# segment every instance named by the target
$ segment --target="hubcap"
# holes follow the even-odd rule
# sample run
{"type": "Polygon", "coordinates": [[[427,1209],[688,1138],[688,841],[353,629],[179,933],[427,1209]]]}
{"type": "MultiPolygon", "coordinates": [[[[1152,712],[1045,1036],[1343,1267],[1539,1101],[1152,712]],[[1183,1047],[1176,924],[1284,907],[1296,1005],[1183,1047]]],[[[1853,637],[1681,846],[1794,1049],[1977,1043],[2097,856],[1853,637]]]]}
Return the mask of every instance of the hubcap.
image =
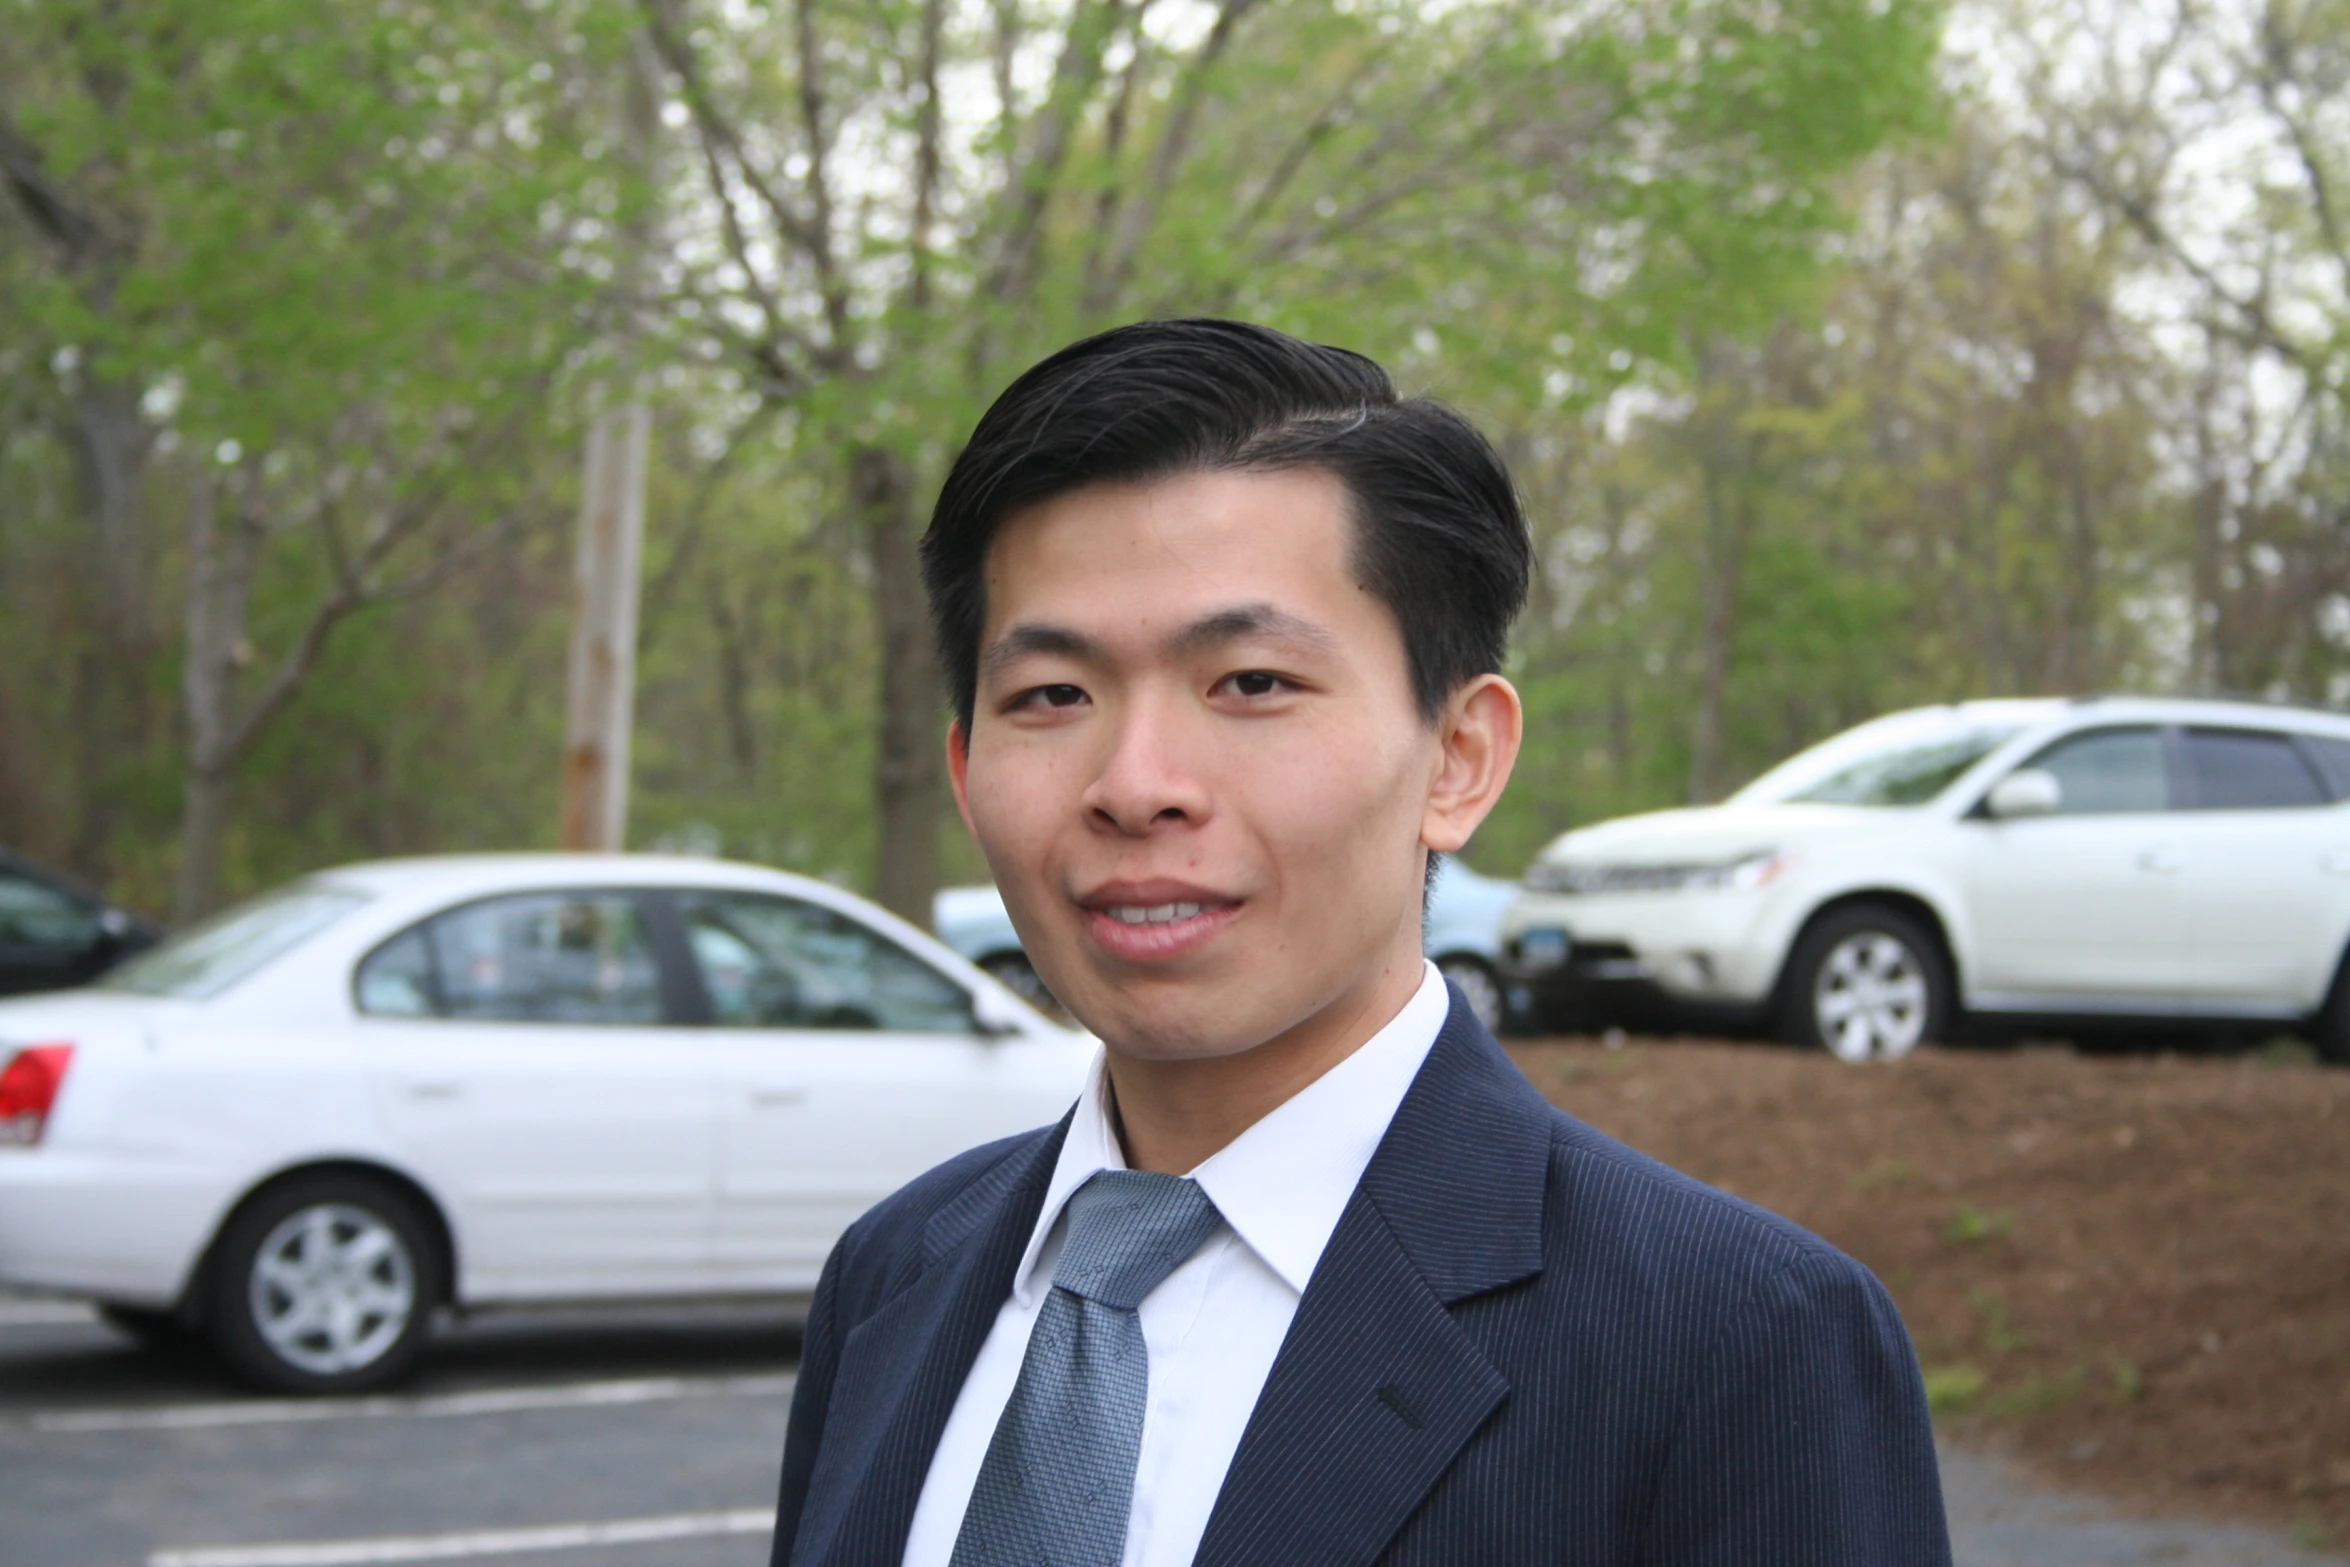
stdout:
{"type": "Polygon", "coordinates": [[[335,1203],[303,1208],[274,1227],[258,1251],[249,1282],[249,1301],[255,1327],[274,1353],[289,1365],[318,1376],[357,1371],[378,1361],[400,1339],[416,1308],[414,1264],[401,1237],[380,1216],[360,1206],[335,1203]]]}
{"type": "Polygon", "coordinates": [[[1819,972],[1812,1001],[1820,1033],[1835,1056],[1850,1062],[1906,1056],[1921,1040],[1928,1022],[1930,989],[1920,961],[1904,942],[1882,931],[1865,931],[1846,937],[1831,950],[1819,972]]]}
{"type": "Polygon", "coordinates": [[[1498,1032],[1503,1018],[1504,1000],[1499,984],[1491,973],[1476,963],[1456,962],[1439,965],[1440,972],[1460,990],[1477,1018],[1489,1032],[1498,1032]]]}

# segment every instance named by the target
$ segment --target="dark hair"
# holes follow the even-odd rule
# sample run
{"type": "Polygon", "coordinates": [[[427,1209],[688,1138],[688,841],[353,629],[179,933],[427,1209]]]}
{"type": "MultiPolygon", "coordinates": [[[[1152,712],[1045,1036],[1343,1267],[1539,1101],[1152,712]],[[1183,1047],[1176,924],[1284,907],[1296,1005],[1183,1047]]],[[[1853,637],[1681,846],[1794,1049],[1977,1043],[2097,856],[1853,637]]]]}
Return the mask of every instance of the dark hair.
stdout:
{"type": "Polygon", "coordinates": [[[1095,483],[1142,482],[1197,471],[1322,469],[1340,479],[1351,499],[1356,535],[1352,566],[1358,580],[1393,611],[1405,642],[1417,704],[1430,721],[1461,684],[1500,667],[1511,623],[1525,601],[1531,550],[1517,497],[1500,456],[1465,418],[1428,398],[1399,399],[1387,372],[1367,357],[1238,321],[1189,319],[1132,324],[1087,338],[1048,357],[1016,379],[984,414],[944,482],[921,551],[924,583],[955,708],[967,730],[975,708],[986,554],[1005,516],[1095,483]]]}

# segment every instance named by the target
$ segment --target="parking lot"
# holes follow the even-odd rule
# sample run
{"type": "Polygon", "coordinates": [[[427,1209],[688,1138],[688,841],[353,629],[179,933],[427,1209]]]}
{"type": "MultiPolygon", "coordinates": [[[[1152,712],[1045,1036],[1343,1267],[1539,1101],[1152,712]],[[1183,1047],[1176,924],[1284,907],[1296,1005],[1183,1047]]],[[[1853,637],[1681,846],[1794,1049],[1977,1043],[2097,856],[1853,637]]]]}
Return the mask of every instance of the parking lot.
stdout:
{"type": "Polygon", "coordinates": [[[627,1564],[733,1567],[765,1562],[777,1465],[790,1393],[792,1327],[772,1310],[709,1310],[629,1316],[543,1313],[478,1321],[447,1334],[419,1382],[392,1397],[312,1401],[263,1400],[238,1392],[198,1355],[143,1351],[74,1305],[0,1296],[0,1561],[12,1567],[262,1567],[488,1558],[522,1567],[627,1564]]]}
{"type": "MultiPolygon", "coordinates": [[[[2343,1180],[2327,1139],[2350,1107],[2350,1078],[2288,1060],[2078,1057],[2066,1051],[1940,1052],[1858,1073],[1818,1055],[1759,1047],[1634,1040],[1520,1045],[1519,1059],[1554,1098],[1606,1128],[1820,1229],[1867,1260],[1893,1285],[1944,1399],[1945,1475],[1959,1567],[2310,1567],[2330,1561],[2350,1480],[2341,1463],[2343,1180]]],[[[468,1559],[568,1567],[745,1567],[764,1562],[795,1347],[792,1322],[772,1308],[491,1315],[444,1331],[418,1381],[395,1396],[298,1402],[242,1394],[199,1355],[142,1350],[74,1304],[0,1295],[0,1562],[5,1567],[289,1567],[468,1559]]]]}

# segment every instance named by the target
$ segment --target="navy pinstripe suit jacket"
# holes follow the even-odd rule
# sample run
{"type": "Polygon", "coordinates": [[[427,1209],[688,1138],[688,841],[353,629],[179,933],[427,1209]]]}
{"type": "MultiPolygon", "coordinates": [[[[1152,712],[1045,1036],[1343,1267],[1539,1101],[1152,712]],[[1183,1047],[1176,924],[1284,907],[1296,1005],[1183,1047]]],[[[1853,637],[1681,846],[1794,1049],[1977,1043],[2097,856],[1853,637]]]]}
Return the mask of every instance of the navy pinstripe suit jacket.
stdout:
{"type": "MultiPolygon", "coordinates": [[[[1796,1226],[1673,1172],[1548,1106],[1454,994],[1450,1017],[1348,1205],[1308,1287],[1225,1480],[1195,1561],[1202,1567],[1353,1567],[1374,1562],[1462,1567],[1942,1567],[1950,1560],[1927,1407],[1912,1347],[1887,1295],[1867,1270],[1796,1226]]],[[[932,1455],[1036,1219],[1067,1123],[967,1153],[921,1178],[858,1221],[827,1263],[807,1327],[782,1472],[775,1567],[897,1567],[932,1455]]]]}

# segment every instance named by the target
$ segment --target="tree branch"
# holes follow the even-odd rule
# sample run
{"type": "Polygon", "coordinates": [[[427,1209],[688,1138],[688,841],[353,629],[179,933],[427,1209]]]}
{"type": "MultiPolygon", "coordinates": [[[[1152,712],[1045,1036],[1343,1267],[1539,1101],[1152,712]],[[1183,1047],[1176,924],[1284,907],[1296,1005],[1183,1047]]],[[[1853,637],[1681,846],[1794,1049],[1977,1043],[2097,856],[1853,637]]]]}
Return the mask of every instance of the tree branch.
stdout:
{"type": "Polygon", "coordinates": [[[1127,287],[1138,254],[1189,152],[1208,78],[1227,52],[1242,21],[1255,7],[1259,0],[1224,0],[1209,34],[1184,70],[1182,81],[1156,147],[1146,196],[1127,205],[1120,218],[1108,268],[1089,290],[1088,305],[1103,310],[1127,287]]]}
{"type": "Polygon", "coordinates": [[[1052,86],[1034,124],[1029,147],[1016,166],[1006,195],[1012,212],[984,291],[991,297],[1008,304],[1021,296],[1032,281],[1042,226],[1059,173],[1064,166],[1082,103],[1100,77],[1104,53],[1125,9],[1122,0],[1083,0],[1071,19],[1056,66],[1052,86]]]}

